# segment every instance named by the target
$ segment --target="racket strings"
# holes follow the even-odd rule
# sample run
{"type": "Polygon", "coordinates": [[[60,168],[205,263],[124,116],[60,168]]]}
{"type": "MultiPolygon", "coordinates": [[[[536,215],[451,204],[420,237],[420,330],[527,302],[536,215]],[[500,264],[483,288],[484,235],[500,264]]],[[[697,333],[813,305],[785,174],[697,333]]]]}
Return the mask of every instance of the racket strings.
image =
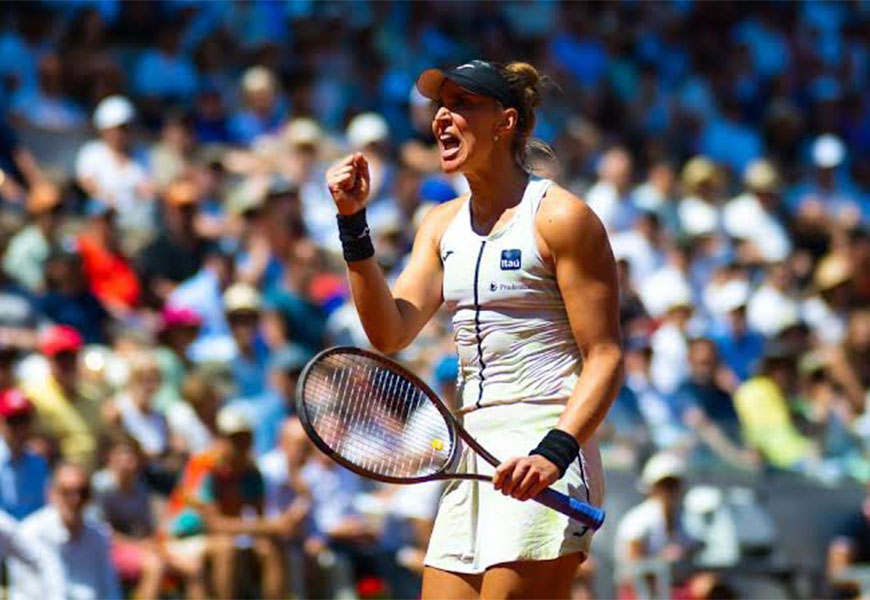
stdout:
{"type": "Polygon", "coordinates": [[[417,478],[435,474],[447,464],[453,453],[453,437],[446,420],[430,398],[412,381],[373,358],[360,355],[336,353],[325,357],[309,369],[302,390],[303,405],[310,424],[325,444],[334,452],[360,469],[376,475],[397,478],[417,478]]]}

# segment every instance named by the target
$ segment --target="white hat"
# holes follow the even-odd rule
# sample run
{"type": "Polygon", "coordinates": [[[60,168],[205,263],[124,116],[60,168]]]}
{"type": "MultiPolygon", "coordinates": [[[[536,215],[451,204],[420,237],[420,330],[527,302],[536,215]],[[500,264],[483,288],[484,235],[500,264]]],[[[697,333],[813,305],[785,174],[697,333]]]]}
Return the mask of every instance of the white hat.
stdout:
{"type": "Polygon", "coordinates": [[[223,296],[224,308],[227,313],[239,311],[259,311],[261,307],[261,297],[258,291],[253,287],[245,283],[235,283],[225,291],[223,296]]]}
{"type": "Polygon", "coordinates": [[[102,100],[97,106],[93,114],[93,125],[98,130],[102,130],[114,128],[131,122],[135,116],[135,110],[132,104],[126,97],[118,95],[113,95],[102,100]]]}
{"type": "Polygon", "coordinates": [[[236,407],[230,406],[225,406],[218,411],[216,419],[216,425],[219,433],[228,436],[233,435],[238,433],[251,432],[253,428],[251,421],[245,412],[236,407]]]}
{"type": "Polygon", "coordinates": [[[275,80],[274,76],[270,70],[262,66],[257,65],[246,70],[242,77],[242,89],[247,93],[254,93],[262,91],[270,91],[275,89],[275,80]]]}
{"type": "Polygon", "coordinates": [[[771,162],[763,159],[759,159],[750,163],[744,171],[744,184],[750,189],[759,192],[775,192],[779,189],[781,181],[778,172],[771,162]]]}
{"type": "Polygon", "coordinates": [[[750,293],[750,288],[747,282],[741,279],[733,279],[722,285],[715,294],[715,303],[718,309],[723,313],[727,313],[747,305],[750,293]]]}
{"type": "Polygon", "coordinates": [[[316,145],[322,140],[322,131],[319,125],[312,119],[303,117],[294,119],[288,123],[284,131],[284,139],[288,145],[293,146],[316,145]]]}
{"type": "Polygon", "coordinates": [[[684,479],[686,472],[686,464],[682,457],[672,452],[658,452],[650,458],[645,465],[641,475],[641,483],[643,488],[647,490],[657,483],[667,478],[684,479]]]}
{"type": "Polygon", "coordinates": [[[833,168],[839,166],[845,158],[846,150],[844,145],[840,138],[832,134],[825,134],[818,137],[814,142],[812,148],[812,155],[814,163],[817,167],[824,168],[833,168]]]}
{"type": "Polygon", "coordinates": [[[370,112],[357,115],[350,123],[346,132],[347,140],[352,147],[357,149],[362,148],[370,144],[386,140],[390,135],[389,127],[385,119],[377,113],[370,112]]]}
{"type": "Polygon", "coordinates": [[[686,306],[693,306],[692,292],[688,285],[682,281],[675,280],[667,289],[660,290],[663,296],[663,300],[662,304],[664,311],[686,306]]]}

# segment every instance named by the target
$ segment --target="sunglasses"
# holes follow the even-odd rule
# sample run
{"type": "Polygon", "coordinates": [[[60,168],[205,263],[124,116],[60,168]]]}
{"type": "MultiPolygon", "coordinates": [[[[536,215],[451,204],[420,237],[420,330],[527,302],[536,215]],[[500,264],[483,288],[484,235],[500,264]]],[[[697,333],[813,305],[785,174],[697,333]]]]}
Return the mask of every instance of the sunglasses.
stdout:
{"type": "Polygon", "coordinates": [[[81,486],[61,487],[56,488],[57,493],[64,498],[79,497],[86,500],[90,494],[90,488],[86,485],[81,486]]]}

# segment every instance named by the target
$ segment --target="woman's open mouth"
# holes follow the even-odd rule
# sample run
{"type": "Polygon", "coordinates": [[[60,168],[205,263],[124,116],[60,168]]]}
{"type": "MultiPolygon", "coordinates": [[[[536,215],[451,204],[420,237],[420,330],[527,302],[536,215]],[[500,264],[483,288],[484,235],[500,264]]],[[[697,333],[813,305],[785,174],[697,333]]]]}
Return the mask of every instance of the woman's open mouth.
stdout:
{"type": "Polygon", "coordinates": [[[460,140],[454,135],[448,133],[444,133],[438,136],[438,141],[441,148],[441,157],[445,160],[450,160],[456,157],[459,151],[461,144],[460,140]]]}

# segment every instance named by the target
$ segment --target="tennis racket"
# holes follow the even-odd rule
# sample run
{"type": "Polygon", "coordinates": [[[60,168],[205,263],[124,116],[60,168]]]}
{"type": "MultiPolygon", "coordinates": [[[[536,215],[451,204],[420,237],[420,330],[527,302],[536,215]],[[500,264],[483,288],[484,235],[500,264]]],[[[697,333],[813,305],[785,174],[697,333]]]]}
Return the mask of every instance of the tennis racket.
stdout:
{"type": "MultiPolygon", "coordinates": [[[[297,412],[305,431],[319,449],[339,464],[364,477],[389,483],[406,484],[445,479],[465,479],[492,481],[490,476],[456,472],[463,442],[494,467],[501,462],[481,446],[460,424],[447,407],[425,383],[399,364],[378,354],[352,347],[334,347],[321,352],[307,364],[301,375],[297,389],[297,412]]],[[[548,488],[533,499],[593,529],[598,529],[606,518],[603,510],[548,488]]]]}

